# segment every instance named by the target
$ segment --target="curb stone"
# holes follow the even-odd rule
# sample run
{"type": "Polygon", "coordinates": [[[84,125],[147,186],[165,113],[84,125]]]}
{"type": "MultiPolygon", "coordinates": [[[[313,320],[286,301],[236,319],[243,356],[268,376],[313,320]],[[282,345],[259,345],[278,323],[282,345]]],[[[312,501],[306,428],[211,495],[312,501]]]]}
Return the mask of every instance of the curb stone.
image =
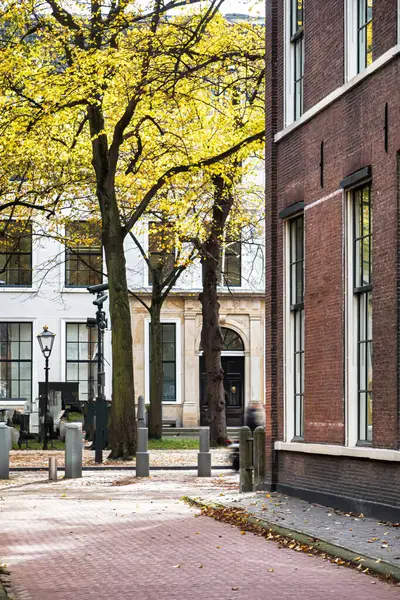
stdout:
{"type": "MultiPolygon", "coordinates": [[[[364,568],[368,568],[371,572],[386,578],[391,578],[397,582],[400,582],[400,567],[393,565],[382,560],[378,562],[373,558],[360,554],[317,537],[312,537],[297,530],[281,526],[273,522],[261,519],[256,517],[246,516],[246,520],[249,524],[256,525],[265,529],[270,530],[277,534],[293,539],[298,542],[312,547],[332,556],[339,558],[357,567],[362,564],[364,568]]],[[[197,498],[188,497],[190,503],[199,508],[205,507],[214,509],[229,508],[229,506],[219,503],[202,501],[197,498]]]]}

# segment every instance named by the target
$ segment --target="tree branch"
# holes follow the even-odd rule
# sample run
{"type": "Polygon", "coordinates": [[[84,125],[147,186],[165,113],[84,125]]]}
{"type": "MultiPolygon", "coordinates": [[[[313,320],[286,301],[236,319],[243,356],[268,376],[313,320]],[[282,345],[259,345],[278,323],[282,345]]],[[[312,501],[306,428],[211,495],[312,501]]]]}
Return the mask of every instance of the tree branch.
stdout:
{"type": "Polygon", "coordinates": [[[254,142],[263,140],[265,136],[265,129],[244,139],[225,151],[208,159],[204,159],[192,164],[172,167],[165,172],[158,180],[147,192],[140,203],[123,228],[122,228],[124,237],[142,215],[150,202],[161,188],[166,184],[169,179],[178,174],[188,172],[194,169],[210,166],[219,162],[231,156],[239,151],[244,147],[254,142]]]}

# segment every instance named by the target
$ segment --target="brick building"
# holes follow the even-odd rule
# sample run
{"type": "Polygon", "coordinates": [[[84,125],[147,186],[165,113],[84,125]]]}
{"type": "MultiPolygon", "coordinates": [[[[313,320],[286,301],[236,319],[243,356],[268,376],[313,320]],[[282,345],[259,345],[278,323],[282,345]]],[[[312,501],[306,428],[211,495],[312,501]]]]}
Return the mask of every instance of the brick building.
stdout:
{"type": "Polygon", "coordinates": [[[400,6],[399,0],[267,0],[266,31],[267,48],[266,319],[266,405],[268,485],[274,489],[344,509],[400,520],[400,222],[399,218],[400,152],[400,6]]]}

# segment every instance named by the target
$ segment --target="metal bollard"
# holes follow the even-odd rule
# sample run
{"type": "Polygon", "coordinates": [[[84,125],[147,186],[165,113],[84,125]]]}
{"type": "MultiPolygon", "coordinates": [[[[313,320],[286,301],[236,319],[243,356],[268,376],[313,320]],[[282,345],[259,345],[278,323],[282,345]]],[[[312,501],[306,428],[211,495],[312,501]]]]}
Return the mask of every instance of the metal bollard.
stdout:
{"type": "Polygon", "coordinates": [[[0,479],[9,479],[9,465],[10,435],[9,430],[4,422],[0,422],[0,479]]]}
{"type": "Polygon", "coordinates": [[[145,414],[145,400],[143,396],[139,396],[138,399],[138,409],[137,416],[138,428],[141,428],[146,427],[145,414]]]}
{"type": "Polygon", "coordinates": [[[149,477],[149,462],[148,439],[148,428],[142,427],[137,429],[138,435],[138,450],[136,454],[136,477],[149,477]]]}
{"type": "Polygon", "coordinates": [[[67,423],[66,426],[65,451],[65,478],[78,478],[82,477],[82,452],[83,448],[82,439],[82,423],[67,423]]]}
{"type": "Polygon", "coordinates": [[[57,481],[57,461],[56,457],[50,457],[49,460],[49,480],[52,481],[57,481]]]}
{"type": "Polygon", "coordinates": [[[255,430],[253,435],[254,441],[254,491],[263,491],[265,488],[265,447],[266,435],[264,427],[258,426],[255,430]]]}
{"type": "Polygon", "coordinates": [[[211,463],[210,440],[210,427],[200,427],[199,435],[200,445],[200,450],[198,454],[198,477],[211,477],[211,463]]]}
{"type": "Polygon", "coordinates": [[[252,463],[253,459],[253,440],[251,431],[249,427],[245,426],[240,428],[239,439],[240,477],[240,483],[239,492],[252,492],[253,490],[252,482],[253,476],[253,467],[252,463]]]}

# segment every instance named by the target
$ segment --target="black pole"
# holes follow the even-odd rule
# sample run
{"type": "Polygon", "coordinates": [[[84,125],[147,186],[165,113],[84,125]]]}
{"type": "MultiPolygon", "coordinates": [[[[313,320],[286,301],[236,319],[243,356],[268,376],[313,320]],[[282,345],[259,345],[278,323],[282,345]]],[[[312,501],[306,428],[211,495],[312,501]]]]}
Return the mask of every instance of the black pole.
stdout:
{"type": "Polygon", "coordinates": [[[105,377],[104,374],[104,354],[103,350],[104,344],[104,328],[106,325],[105,314],[101,309],[100,304],[96,313],[96,317],[98,333],[97,371],[97,391],[96,406],[95,451],[95,463],[102,463],[102,455],[105,444],[105,431],[107,427],[107,409],[104,390],[105,377]]]}
{"type": "Polygon", "coordinates": [[[49,358],[46,354],[45,359],[45,400],[44,413],[43,436],[43,450],[48,450],[47,436],[48,404],[49,382],[49,358]]]}

